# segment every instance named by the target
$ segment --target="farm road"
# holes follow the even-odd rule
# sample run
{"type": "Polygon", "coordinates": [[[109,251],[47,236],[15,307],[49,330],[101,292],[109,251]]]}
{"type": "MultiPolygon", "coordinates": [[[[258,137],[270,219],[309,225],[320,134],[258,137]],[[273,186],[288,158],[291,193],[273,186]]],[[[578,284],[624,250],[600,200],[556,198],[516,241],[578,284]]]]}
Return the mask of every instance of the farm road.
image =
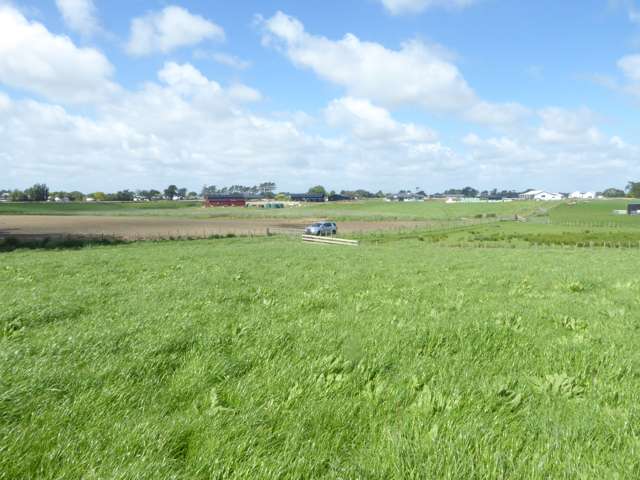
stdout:
{"type": "MultiPolygon", "coordinates": [[[[214,235],[234,234],[239,235],[265,235],[268,228],[302,229],[308,222],[300,219],[291,220],[257,219],[189,219],[153,217],[66,216],[36,215],[9,215],[0,217],[0,238],[11,236],[36,238],[50,236],[92,236],[101,235],[131,240],[177,237],[206,237],[214,235]]],[[[410,221],[347,221],[338,223],[339,233],[352,233],[419,228],[428,226],[430,222],[410,221]]]]}

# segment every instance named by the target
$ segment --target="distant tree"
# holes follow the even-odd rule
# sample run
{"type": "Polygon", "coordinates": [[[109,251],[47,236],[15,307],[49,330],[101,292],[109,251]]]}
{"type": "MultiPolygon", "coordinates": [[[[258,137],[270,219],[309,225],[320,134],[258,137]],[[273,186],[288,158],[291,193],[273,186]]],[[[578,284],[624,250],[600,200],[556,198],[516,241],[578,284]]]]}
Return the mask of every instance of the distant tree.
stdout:
{"type": "Polygon", "coordinates": [[[188,199],[193,200],[198,198],[198,194],[196,192],[192,191],[190,192],[188,192],[187,197],[188,199]]]}
{"type": "Polygon", "coordinates": [[[122,190],[124,191],[119,191],[113,194],[107,195],[107,199],[114,201],[120,201],[122,202],[133,201],[135,196],[134,192],[132,192],[128,190],[122,190]]]}
{"type": "Polygon", "coordinates": [[[85,199],[85,195],[81,192],[77,191],[73,191],[68,193],[68,196],[71,201],[82,201],[85,199]]]}
{"type": "Polygon", "coordinates": [[[201,190],[201,194],[203,197],[207,195],[212,195],[217,193],[217,187],[214,185],[209,185],[211,186],[204,185],[201,190]]]}
{"type": "Polygon", "coordinates": [[[169,200],[171,200],[177,195],[178,191],[178,189],[176,185],[169,185],[164,191],[164,197],[169,200]]]}
{"type": "Polygon", "coordinates": [[[319,185],[316,186],[312,187],[308,190],[309,195],[310,194],[319,194],[326,195],[326,190],[323,186],[319,185]]]}
{"type": "Polygon", "coordinates": [[[628,197],[633,198],[640,198],[640,182],[629,182],[626,188],[627,194],[628,197]]]}
{"type": "Polygon", "coordinates": [[[462,195],[464,195],[466,197],[477,197],[479,193],[478,190],[475,189],[467,186],[461,190],[462,195]]]}
{"type": "Polygon", "coordinates": [[[381,191],[383,190],[380,190],[374,195],[378,198],[384,198],[385,196],[384,192],[381,191]]]}
{"type": "Polygon", "coordinates": [[[186,198],[187,194],[187,188],[179,188],[177,191],[177,196],[183,199],[186,198]]]}
{"type": "Polygon", "coordinates": [[[11,202],[19,202],[28,201],[29,199],[28,195],[24,192],[20,190],[16,189],[12,191],[11,190],[9,198],[11,202]]]}
{"type": "Polygon", "coordinates": [[[279,193],[275,195],[275,200],[282,201],[289,201],[291,197],[283,193],[279,193]]]}
{"type": "Polygon", "coordinates": [[[47,201],[49,194],[49,189],[46,184],[35,184],[25,191],[30,201],[47,201]]]}
{"type": "Polygon", "coordinates": [[[106,201],[107,199],[107,195],[103,192],[97,191],[99,192],[95,192],[88,195],[90,197],[97,201],[106,201]]]}
{"type": "Polygon", "coordinates": [[[263,182],[258,185],[259,192],[263,194],[272,194],[275,192],[276,188],[276,183],[272,182],[263,182]]]}
{"type": "Polygon", "coordinates": [[[623,190],[615,188],[608,188],[602,192],[602,196],[606,198],[620,198],[625,196],[625,192],[623,190]]]}

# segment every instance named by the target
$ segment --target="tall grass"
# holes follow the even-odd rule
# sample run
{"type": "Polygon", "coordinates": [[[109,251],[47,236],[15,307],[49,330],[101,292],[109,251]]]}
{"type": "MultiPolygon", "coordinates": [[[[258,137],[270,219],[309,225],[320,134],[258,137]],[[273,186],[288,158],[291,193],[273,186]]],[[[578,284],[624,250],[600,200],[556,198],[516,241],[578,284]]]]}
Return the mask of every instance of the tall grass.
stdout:
{"type": "Polygon", "coordinates": [[[635,251],[601,250],[456,249],[411,239],[377,244],[365,241],[359,249],[307,245],[281,237],[131,244],[62,251],[17,251],[0,255],[0,478],[636,478],[640,470],[640,353],[637,347],[640,289],[635,251]]]}

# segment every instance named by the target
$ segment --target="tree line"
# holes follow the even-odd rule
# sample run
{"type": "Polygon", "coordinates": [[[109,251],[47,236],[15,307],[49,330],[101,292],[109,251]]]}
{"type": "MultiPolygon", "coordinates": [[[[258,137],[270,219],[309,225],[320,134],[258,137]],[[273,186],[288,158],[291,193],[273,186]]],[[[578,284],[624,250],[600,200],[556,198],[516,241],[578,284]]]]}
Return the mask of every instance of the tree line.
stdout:
{"type": "MultiPolygon", "coordinates": [[[[83,201],[90,199],[97,201],[131,201],[138,200],[145,201],[168,200],[195,200],[208,195],[223,194],[247,194],[258,195],[268,198],[287,198],[287,193],[280,193],[276,194],[277,186],[275,182],[263,182],[253,186],[237,185],[219,187],[215,185],[204,185],[199,194],[186,188],[170,185],[162,191],[154,189],[144,189],[132,191],[127,189],[112,193],[94,192],[86,194],[79,191],[51,191],[45,183],[37,183],[26,189],[0,190],[0,199],[18,202],[34,201],[39,202],[55,199],[66,201],[83,201]]],[[[459,195],[466,197],[474,197],[489,198],[493,197],[508,198],[518,198],[519,192],[512,190],[479,190],[468,186],[460,189],[452,188],[433,196],[459,195]]],[[[317,185],[308,189],[307,193],[324,195],[330,197],[339,195],[343,197],[354,198],[381,198],[386,195],[380,190],[374,193],[364,189],[333,191],[328,191],[323,185],[317,185]]],[[[640,198],[640,181],[636,182],[630,181],[624,189],[612,187],[597,193],[606,198],[640,198]]],[[[416,187],[415,191],[409,190],[400,190],[398,194],[416,194],[427,196],[425,192],[416,187]]]]}

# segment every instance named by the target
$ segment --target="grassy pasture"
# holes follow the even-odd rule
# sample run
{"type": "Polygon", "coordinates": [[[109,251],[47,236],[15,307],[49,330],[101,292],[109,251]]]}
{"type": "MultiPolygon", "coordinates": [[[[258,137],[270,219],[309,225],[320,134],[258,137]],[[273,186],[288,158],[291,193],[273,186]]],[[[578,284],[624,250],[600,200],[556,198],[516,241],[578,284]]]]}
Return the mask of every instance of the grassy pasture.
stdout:
{"type": "Polygon", "coordinates": [[[446,204],[440,201],[408,203],[386,202],[379,200],[368,200],[355,202],[330,202],[319,204],[304,204],[299,207],[281,209],[231,208],[203,208],[199,202],[168,202],[120,203],[116,202],[94,203],[69,203],[65,204],[47,203],[0,203],[0,215],[20,214],[57,215],[162,216],[208,218],[285,218],[329,218],[335,220],[368,220],[373,221],[396,220],[444,220],[490,214],[505,216],[520,214],[528,214],[537,210],[541,205],[533,202],[489,203],[465,204],[446,204]]]}
{"type": "Polygon", "coordinates": [[[167,201],[156,201],[154,202],[73,202],[66,203],[24,202],[6,202],[0,203],[0,215],[120,215],[148,215],[152,214],[161,215],[170,215],[174,212],[181,212],[199,207],[202,202],[190,201],[177,202],[167,201]]]}
{"type": "MultiPolygon", "coordinates": [[[[17,251],[0,256],[0,478],[637,478],[640,473],[640,354],[636,339],[640,323],[640,280],[637,274],[637,251],[617,249],[528,248],[525,241],[492,249],[464,248],[390,235],[387,242],[366,237],[359,249],[307,245],[282,237],[132,244],[57,251],[17,251]]],[[[554,226],[504,225],[509,231],[532,234],[554,226]]],[[[464,238],[482,233],[456,232],[464,238]]]]}
{"type": "Polygon", "coordinates": [[[640,217],[636,216],[618,215],[613,214],[613,210],[626,210],[628,204],[640,202],[640,200],[626,199],[616,199],[614,200],[604,200],[580,202],[573,204],[565,202],[550,210],[549,216],[552,223],[559,224],[575,224],[610,227],[621,226],[627,226],[629,227],[640,226],[640,217]]]}

